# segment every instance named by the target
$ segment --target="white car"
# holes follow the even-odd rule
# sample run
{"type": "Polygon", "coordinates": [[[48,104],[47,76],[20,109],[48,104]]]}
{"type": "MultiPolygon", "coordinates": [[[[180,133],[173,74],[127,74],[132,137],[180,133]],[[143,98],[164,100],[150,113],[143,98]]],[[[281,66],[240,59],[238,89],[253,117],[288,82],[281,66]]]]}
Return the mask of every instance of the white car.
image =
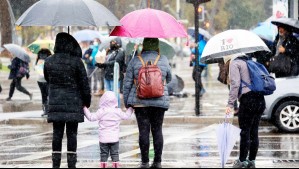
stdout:
{"type": "Polygon", "coordinates": [[[265,97],[266,103],[266,109],[262,118],[263,120],[267,120],[271,122],[273,124],[280,130],[284,132],[294,133],[299,131],[299,77],[290,77],[288,78],[280,78],[276,79],[276,85],[277,89],[274,93],[273,95],[267,96],[265,97]]]}

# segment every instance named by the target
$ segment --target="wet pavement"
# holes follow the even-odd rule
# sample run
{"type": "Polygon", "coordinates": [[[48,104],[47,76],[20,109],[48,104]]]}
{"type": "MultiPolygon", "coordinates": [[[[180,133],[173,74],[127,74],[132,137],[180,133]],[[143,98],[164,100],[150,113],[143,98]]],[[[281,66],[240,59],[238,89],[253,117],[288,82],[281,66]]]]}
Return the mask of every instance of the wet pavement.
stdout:
{"type": "MultiPolygon", "coordinates": [[[[208,77],[202,79],[207,92],[201,99],[201,117],[194,117],[194,110],[195,102],[192,96],[195,92],[194,83],[191,76],[192,68],[188,67],[189,63],[187,58],[176,58],[176,67],[172,72],[183,78],[185,82],[185,88],[184,92],[188,94],[188,98],[183,98],[171,97],[171,107],[166,114],[166,119],[172,120],[165,120],[163,131],[165,144],[163,154],[163,166],[167,168],[219,168],[220,166],[216,138],[215,127],[220,120],[208,121],[216,116],[222,119],[227,100],[228,90],[226,86],[219,83],[216,79],[218,73],[218,69],[217,65],[211,65],[208,77]]],[[[36,73],[32,71],[30,80],[23,80],[23,84],[29,91],[34,93],[33,101],[29,101],[28,97],[16,91],[12,102],[5,102],[4,100],[8,94],[10,81],[6,80],[9,73],[1,72],[0,77],[3,91],[0,95],[0,168],[36,168],[40,167],[45,168],[51,167],[51,149],[52,131],[51,124],[47,124],[45,120],[40,117],[41,98],[39,89],[36,82],[36,73]],[[20,107],[28,107],[32,111],[9,113],[3,111],[7,105],[11,104],[14,106],[21,103],[20,107]]],[[[299,136],[295,134],[286,134],[278,133],[276,128],[270,125],[263,125],[260,130],[260,149],[257,159],[257,166],[267,168],[288,168],[299,167],[299,136]]],[[[78,168],[99,168],[100,153],[98,142],[97,124],[88,122],[80,124],[79,128],[78,143],[78,168]]],[[[120,154],[122,167],[137,167],[140,161],[140,153],[138,145],[138,134],[137,125],[133,123],[124,123],[121,127],[120,154]]],[[[239,146],[237,143],[226,166],[231,168],[233,160],[237,159],[239,146]]],[[[99,97],[93,97],[92,110],[97,108],[99,97]]],[[[66,167],[66,151],[64,148],[63,153],[62,167],[66,167]]],[[[153,159],[153,150],[151,149],[150,155],[153,159]]],[[[65,149],[66,146],[66,137],[63,143],[65,149]]],[[[136,117],[132,117],[133,122],[136,117]]]]}
{"type": "MultiPolygon", "coordinates": [[[[163,130],[165,144],[163,154],[163,166],[166,168],[220,168],[215,129],[216,124],[212,125],[204,126],[196,124],[165,124],[163,130]]],[[[35,168],[39,167],[46,168],[51,167],[51,146],[52,132],[51,125],[46,124],[42,125],[24,125],[20,126],[4,125],[0,125],[0,168],[35,168]]],[[[299,143],[299,135],[281,134],[277,133],[275,128],[271,127],[262,127],[260,131],[260,149],[257,159],[257,167],[264,168],[288,168],[299,167],[299,143]]],[[[98,142],[97,123],[86,122],[79,125],[78,144],[78,168],[99,168],[100,152],[98,142]]],[[[138,131],[136,125],[121,125],[120,156],[122,167],[137,167],[140,160],[140,152],[138,146],[138,131]]],[[[238,156],[239,143],[234,148],[226,167],[231,168],[233,162],[238,156]]],[[[62,167],[66,167],[66,150],[63,148],[63,154],[62,167]]],[[[151,146],[150,156],[152,161],[153,155],[153,151],[151,146]]],[[[63,147],[66,148],[66,140],[64,138],[63,147]]]]}

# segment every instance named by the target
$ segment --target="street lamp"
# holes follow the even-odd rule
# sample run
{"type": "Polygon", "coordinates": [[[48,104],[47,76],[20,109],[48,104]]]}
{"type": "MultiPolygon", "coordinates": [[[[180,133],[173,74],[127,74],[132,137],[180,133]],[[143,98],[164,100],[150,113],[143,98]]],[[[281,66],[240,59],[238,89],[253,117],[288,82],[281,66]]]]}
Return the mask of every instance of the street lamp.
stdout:
{"type": "Polygon", "coordinates": [[[196,99],[195,100],[196,102],[195,115],[198,116],[200,115],[200,92],[202,88],[200,85],[201,78],[199,75],[199,55],[198,46],[199,38],[198,40],[199,32],[199,17],[198,13],[199,7],[200,4],[205,3],[210,1],[212,0],[186,0],[187,3],[189,3],[193,4],[194,8],[195,24],[195,43],[197,44],[195,48],[195,59],[196,57],[195,66],[196,75],[195,78],[195,95],[196,99]]]}

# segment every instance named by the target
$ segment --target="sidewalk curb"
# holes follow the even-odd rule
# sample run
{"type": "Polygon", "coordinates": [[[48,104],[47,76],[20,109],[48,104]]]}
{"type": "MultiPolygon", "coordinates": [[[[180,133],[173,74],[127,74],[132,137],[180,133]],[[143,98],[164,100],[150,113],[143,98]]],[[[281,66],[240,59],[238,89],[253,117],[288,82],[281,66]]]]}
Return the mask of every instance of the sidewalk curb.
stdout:
{"type": "MultiPolygon", "coordinates": [[[[173,124],[207,124],[207,125],[220,123],[223,122],[224,118],[222,117],[195,117],[189,116],[191,117],[165,117],[164,122],[164,124],[168,124],[166,125],[173,124]]],[[[0,124],[19,125],[39,125],[48,124],[47,119],[45,118],[13,118],[15,119],[11,119],[4,121],[0,121],[0,124]]],[[[136,119],[131,119],[122,122],[121,125],[137,125],[137,123],[136,119]]],[[[270,123],[265,121],[261,121],[261,126],[267,126],[271,125],[270,123]]],[[[234,117],[233,119],[233,123],[234,125],[238,125],[238,121],[237,117],[234,117]]]]}

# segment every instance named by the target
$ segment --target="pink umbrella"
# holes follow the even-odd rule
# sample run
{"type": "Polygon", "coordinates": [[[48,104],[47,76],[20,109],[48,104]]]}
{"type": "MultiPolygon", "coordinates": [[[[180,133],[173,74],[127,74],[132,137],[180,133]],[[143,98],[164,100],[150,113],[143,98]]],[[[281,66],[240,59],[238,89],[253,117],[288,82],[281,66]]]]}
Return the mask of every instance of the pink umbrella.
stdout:
{"type": "Polygon", "coordinates": [[[110,34],[110,36],[118,36],[136,38],[144,37],[153,38],[161,38],[182,37],[186,37],[188,36],[182,24],[177,21],[174,17],[164,11],[147,8],[145,9],[137,10],[126,15],[120,20],[122,26],[117,26],[110,34]]]}

